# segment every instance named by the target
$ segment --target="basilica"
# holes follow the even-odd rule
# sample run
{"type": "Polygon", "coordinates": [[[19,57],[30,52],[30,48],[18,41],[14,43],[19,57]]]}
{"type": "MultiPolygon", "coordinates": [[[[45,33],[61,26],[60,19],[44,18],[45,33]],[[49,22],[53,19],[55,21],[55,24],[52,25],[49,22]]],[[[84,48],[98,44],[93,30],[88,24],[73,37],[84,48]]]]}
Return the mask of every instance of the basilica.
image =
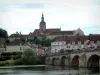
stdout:
{"type": "Polygon", "coordinates": [[[47,29],[46,26],[46,22],[44,20],[44,16],[42,12],[42,14],[41,21],[39,25],[39,29],[35,29],[33,33],[32,34],[33,36],[42,37],[44,36],[49,39],[52,39],[56,37],[63,36],[73,36],[78,35],[83,36],[84,34],[84,33],[79,27],[77,30],[67,31],[61,31],[61,28],[57,28],[47,29]]]}
{"type": "MultiPolygon", "coordinates": [[[[34,30],[35,31],[28,33],[30,34],[24,35],[22,36],[25,38],[34,38],[35,36],[40,37],[45,37],[49,39],[53,39],[57,37],[64,36],[74,36],[79,35],[80,36],[84,36],[84,32],[79,28],[77,30],[63,31],[62,32],[61,28],[53,28],[49,29],[51,28],[46,28],[46,23],[44,19],[44,15],[42,12],[42,15],[41,20],[39,24],[39,28],[34,30]]],[[[12,34],[8,37],[11,38],[20,38],[21,34],[21,33],[16,32],[15,34],[12,34]]]]}

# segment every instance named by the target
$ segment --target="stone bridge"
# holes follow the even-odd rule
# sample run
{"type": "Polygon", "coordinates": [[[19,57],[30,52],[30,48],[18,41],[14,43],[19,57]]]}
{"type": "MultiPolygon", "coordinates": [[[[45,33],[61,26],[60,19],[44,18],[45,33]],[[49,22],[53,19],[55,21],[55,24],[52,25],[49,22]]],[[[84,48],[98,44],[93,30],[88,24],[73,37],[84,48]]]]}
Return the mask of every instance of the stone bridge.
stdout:
{"type": "Polygon", "coordinates": [[[47,65],[51,65],[58,66],[56,65],[61,66],[65,66],[80,67],[100,67],[100,50],[95,50],[93,51],[89,51],[75,52],[64,53],[60,53],[50,54],[46,57],[45,62],[47,65]]]}

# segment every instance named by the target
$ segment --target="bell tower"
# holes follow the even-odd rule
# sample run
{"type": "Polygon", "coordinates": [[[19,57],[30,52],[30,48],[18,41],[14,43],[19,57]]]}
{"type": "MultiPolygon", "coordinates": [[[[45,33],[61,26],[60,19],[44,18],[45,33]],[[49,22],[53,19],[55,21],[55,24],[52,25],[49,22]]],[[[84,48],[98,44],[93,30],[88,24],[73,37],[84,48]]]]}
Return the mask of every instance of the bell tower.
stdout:
{"type": "Polygon", "coordinates": [[[44,18],[43,11],[42,14],[41,21],[39,27],[41,31],[45,31],[46,27],[46,22],[45,24],[44,18]]]}

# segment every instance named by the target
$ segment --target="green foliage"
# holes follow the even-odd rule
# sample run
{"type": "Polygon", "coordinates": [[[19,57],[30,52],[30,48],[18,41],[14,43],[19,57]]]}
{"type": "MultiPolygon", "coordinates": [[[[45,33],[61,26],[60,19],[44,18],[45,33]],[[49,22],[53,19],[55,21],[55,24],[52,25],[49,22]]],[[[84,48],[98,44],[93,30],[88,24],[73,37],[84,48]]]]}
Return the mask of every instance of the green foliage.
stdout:
{"type": "Polygon", "coordinates": [[[24,44],[26,42],[25,38],[21,37],[20,39],[24,44]]]}
{"type": "Polygon", "coordinates": [[[12,55],[14,60],[22,57],[22,52],[5,52],[0,54],[7,60],[12,59],[12,55]]]}
{"type": "Polygon", "coordinates": [[[6,66],[6,63],[0,63],[0,66],[6,66]]]}
{"type": "Polygon", "coordinates": [[[27,42],[31,42],[35,44],[38,44],[44,46],[50,46],[52,44],[50,43],[54,41],[55,40],[46,39],[45,37],[41,38],[37,38],[36,36],[32,39],[27,39],[27,42]]]}
{"type": "Polygon", "coordinates": [[[23,59],[22,58],[18,59],[14,60],[13,66],[14,65],[24,65],[23,59]]]}
{"type": "Polygon", "coordinates": [[[0,37],[5,38],[9,37],[8,36],[8,35],[7,31],[1,28],[0,29],[0,37]]]}
{"type": "Polygon", "coordinates": [[[19,54],[17,56],[16,54],[13,58],[14,60],[17,59],[21,58],[23,56],[19,54]]]}
{"type": "Polygon", "coordinates": [[[36,64],[37,57],[35,52],[33,51],[35,50],[29,49],[25,50],[23,53],[23,57],[22,58],[24,62],[24,64],[29,65],[27,64],[33,65],[31,64],[36,64]]]}

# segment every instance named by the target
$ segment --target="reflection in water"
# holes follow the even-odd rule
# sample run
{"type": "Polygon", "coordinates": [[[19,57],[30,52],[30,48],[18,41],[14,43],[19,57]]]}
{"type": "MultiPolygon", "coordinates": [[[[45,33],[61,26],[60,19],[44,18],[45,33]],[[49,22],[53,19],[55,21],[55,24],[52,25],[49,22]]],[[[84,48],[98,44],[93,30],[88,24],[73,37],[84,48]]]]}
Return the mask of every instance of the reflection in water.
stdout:
{"type": "Polygon", "coordinates": [[[15,68],[5,69],[1,68],[0,71],[0,75],[99,75],[100,73],[99,68],[88,68],[90,69],[84,68],[74,68],[62,67],[58,67],[54,66],[56,67],[52,66],[46,66],[42,67],[44,66],[40,67],[39,66],[37,67],[25,67],[15,68]]]}
{"type": "Polygon", "coordinates": [[[100,68],[88,68],[90,74],[99,73],[100,72],[100,68]]]}

